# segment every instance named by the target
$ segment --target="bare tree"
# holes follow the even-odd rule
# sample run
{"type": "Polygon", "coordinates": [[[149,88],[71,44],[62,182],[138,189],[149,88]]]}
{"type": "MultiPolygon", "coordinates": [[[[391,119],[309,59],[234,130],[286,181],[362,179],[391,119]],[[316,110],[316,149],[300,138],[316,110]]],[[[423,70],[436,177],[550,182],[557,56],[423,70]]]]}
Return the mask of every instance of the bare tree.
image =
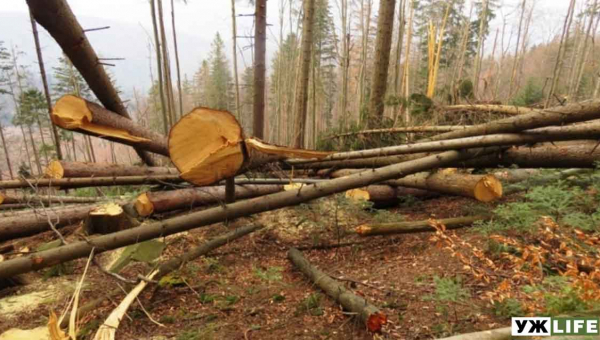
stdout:
{"type": "MultiPolygon", "coordinates": [[[[180,69],[180,65],[178,51],[177,38],[175,20],[175,13],[174,0],[171,0],[171,14],[173,35],[173,39],[175,56],[176,66],[177,78],[177,82],[179,105],[179,117],[183,116],[183,99],[181,83],[180,69]]],[[[185,4],[186,0],[184,0],[185,4]]]]}
{"type": "Polygon", "coordinates": [[[235,0],[231,0],[232,22],[232,49],[233,55],[234,77],[235,89],[236,113],[237,117],[240,121],[241,125],[243,122],[242,115],[240,111],[240,100],[239,83],[237,59],[237,34],[236,21],[235,0]]]}
{"type": "Polygon", "coordinates": [[[253,135],[259,138],[264,138],[265,89],[266,65],[266,32],[267,0],[255,0],[255,24],[254,47],[254,85],[253,89],[254,93],[253,112],[253,135]]]}
{"type": "Polygon", "coordinates": [[[171,125],[167,109],[167,105],[165,101],[163,78],[162,66],[161,49],[160,38],[158,32],[158,28],[156,14],[156,9],[155,0],[150,0],[151,14],[152,19],[154,36],[156,56],[157,61],[158,85],[159,93],[161,104],[161,108],[163,120],[163,124],[164,134],[168,134],[169,128],[171,125]]]}

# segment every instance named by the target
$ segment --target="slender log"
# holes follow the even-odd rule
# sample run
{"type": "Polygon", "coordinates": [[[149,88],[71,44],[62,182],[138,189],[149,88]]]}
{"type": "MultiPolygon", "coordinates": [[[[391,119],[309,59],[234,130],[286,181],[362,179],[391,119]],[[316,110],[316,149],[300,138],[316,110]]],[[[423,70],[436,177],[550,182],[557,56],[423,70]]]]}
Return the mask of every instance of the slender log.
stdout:
{"type": "Polygon", "coordinates": [[[542,110],[525,107],[509,105],[497,105],[478,104],[474,105],[455,105],[442,107],[443,111],[449,112],[456,111],[470,111],[494,113],[500,113],[512,115],[516,115],[536,113],[540,113],[542,110]]]}
{"type": "Polygon", "coordinates": [[[376,129],[364,130],[353,132],[349,132],[325,137],[324,140],[328,140],[333,139],[358,135],[383,134],[394,133],[421,133],[442,132],[446,132],[464,129],[471,126],[461,126],[457,125],[455,126],[423,126],[401,127],[382,129],[376,129]]]}
{"type": "MultiPolygon", "coordinates": [[[[564,141],[584,139],[595,139],[600,138],[600,122],[594,120],[593,122],[557,127],[552,127],[529,130],[521,133],[509,134],[499,134],[471,137],[460,138],[448,140],[425,142],[380,148],[336,153],[326,157],[318,162],[326,162],[332,160],[341,160],[387,156],[425,152],[433,152],[475,147],[519,145],[537,143],[551,141],[564,141]]],[[[317,162],[316,160],[298,159],[286,160],[287,164],[298,166],[298,165],[317,162]]]]}
{"type": "MultiPolygon", "coordinates": [[[[367,236],[388,235],[412,233],[427,232],[433,232],[437,230],[431,226],[431,220],[424,220],[422,221],[415,221],[391,223],[369,224],[364,224],[356,227],[355,232],[360,236],[366,237],[367,236]]],[[[485,220],[489,218],[489,216],[482,215],[478,216],[471,216],[436,220],[436,222],[444,225],[448,229],[455,229],[472,225],[475,221],[485,220]]]]}
{"type": "Polygon", "coordinates": [[[83,197],[63,196],[41,195],[43,194],[35,195],[11,195],[0,193],[0,206],[4,206],[6,204],[16,204],[35,205],[42,204],[46,205],[51,204],[55,204],[94,203],[105,199],[101,197],[83,197]]]}
{"type": "Polygon", "coordinates": [[[54,179],[92,177],[112,177],[135,176],[174,175],[178,175],[178,170],[174,168],[164,167],[147,167],[115,164],[111,163],[92,163],[80,162],[58,161],[52,161],[47,167],[45,171],[45,177],[54,179]]]}
{"type": "Polygon", "coordinates": [[[65,95],[57,101],[52,111],[52,122],[61,128],[103,138],[109,140],[140,148],[140,149],[168,156],[168,151],[167,140],[164,136],[147,129],[138,125],[131,120],[116,114],[106,109],[101,106],[82,98],[71,95],[65,95]]]}
{"type": "Polygon", "coordinates": [[[286,191],[216,207],[176,217],[107,235],[95,237],[84,242],[74,242],[61,247],[6,261],[0,263],[0,278],[10,277],[18,274],[40,269],[56,264],[88,256],[93,248],[97,252],[101,252],[122,247],[127,245],[200,227],[253,214],[299,204],[318,198],[383,181],[397,178],[401,176],[428,170],[432,168],[443,167],[450,163],[494,151],[496,149],[477,149],[473,150],[451,151],[400,164],[396,164],[371,171],[306,186],[296,190],[286,191]]]}
{"type": "MultiPolygon", "coordinates": [[[[158,269],[159,273],[153,277],[157,280],[182,267],[187,263],[207,254],[213,250],[225,245],[235,240],[262,228],[261,224],[252,224],[239,228],[237,228],[227,233],[220,235],[189,251],[180,256],[172,258],[162,263],[158,269]]],[[[122,288],[118,288],[108,292],[103,296],[87,303],[77,309],[77,319],[81,319],[83,315],[93,310],[104,301],[123,292],[122,288]]],[[[67,327],[69,318],[68,314],[61,323],[61,327],[67,327]]]]}
{"type": "Polygon", "coordinates": [[[137,185],[152,184],[179,183],[184,181],[177,175],[162,175],[160,176],[138,176],[116,177],[102,177],[80,178],[46,179],[30,179],[29,182],[22,180],[14,180],[0,181],[0,189],[5,189],[28,188],[32,185],[39,188],[45,187],[68,188],[96,187],[103,186],[137,185]]]}
{"type": "Polygon", "coordinates": [[[86,218],[88,214],[96,205],[87,205],[65,209],[38,209],[35,214],[29,215],[25,215],[21,214],[16,216],[2,218],[0,221],[0,241],[4,241],[35,234],[51,230],[49,224],[51,223],[54,227],[58,228],[74,224],[86,218]]]}
{"type": "Polygon", "coordinates": [[[288,259],[303,273],[311,279],[311,281],[337,302],[341,304],[345,309],[357,315],[360,320],[364,323],[369,331],[374,332],[379,332],[382,326],[387,323],[387,316],[375,306],[371,304],[364,298],[354,294],[343,285],[338,282],[325,273],[314,266],[307,260],[299,250],[292,248],[288,252],[288,259]]]}
{"type": "Polygon", "coordinates": [[[466,129],[444,133],[422,141],[431,141],[452,139],[475,136],[503,133],[511,133],[548,126],[559,125],[596,119],[600,119],[600,101],[591,101],[583,103],[576,103],[558,107],[548,108],[540,112],[525,114],[512,117],[470,127],[466,129]]]}
{"type": "MultiPolygon", "coordinates": [[[[28,204],[18,203],[16,204],[4,204],[0,205],[0,210],[16,210],[25,209],[29,207],[29,205],[28,204]]],[[[0,213],[0,218],[4,217],[4,214],[7,214],[5,213],[0,213]]]]}
{"type": "MultiPolygon", "coordinates": [[[[169,191],[149,192],[145,192],[138,196],[134,204],[138,214],[143,217],[151,215],[154,213],[159,213],[181,209],[190,208],[197,206],[223,202],[226,197],[226,187],[222,186],[215,186],[213,187],[189,188],[169,191]]],[[[236,186],[235,191],[235,199],[243,199],[275,193],[283,190],[283,185],[247,185],[245,186],[236,186]]]]}
{"type": "Polygon", "coordinates": [[[99,233],[100,234],[107,234],[123,230],[129,229],[140,224],[136,220],[127,215],[121,205],[111,202],[94,208],[90,210],[84,225],[84,229],[88,235],[99,233]]]}
{"type": "MultiPolygon", "coordinates": [[[[66,0],[27,0],[30,11],[37,22],[46,29],[59,45],[85,80],[94,94],[105,108],[126,118],[131,119],[116,89],[87,38],[83,29],[77,20],[66,0]]],[[[154,165],[152,157],[137,147],[136,152],[147,165],[154,165]]]]}
{"type": "Polygon", "coordinates": [[[346,198],[356,201],[368,201],[374,204],[374,207],[379,208],[393,206],[400,202],[401,198],[409,196],[415,197],[426,198],[436,196],[436,193],[419,189],[400,187],[396,187],[388,185],[371,185],[364,188],[354,189],[348,190],[345,194],[346,198]]]}
{"type": "MultiPolygon", "coordinates": [[[[54,214],[60,214],[61,211],[81,207],[81,205],[70,205],[51,207],[33,207],[24,204],[23,207],[28,209],[26,209],[11,211],[0,213],[0,218],[20,216],[27,215],[39,215],[46,216],[50,210],[54,214]]],[[[89,205],[92,207],[97,206],[97,204],[89,205]]],[[[6,205],[2,205],[0,208],[4,207],[6,205]]]]}

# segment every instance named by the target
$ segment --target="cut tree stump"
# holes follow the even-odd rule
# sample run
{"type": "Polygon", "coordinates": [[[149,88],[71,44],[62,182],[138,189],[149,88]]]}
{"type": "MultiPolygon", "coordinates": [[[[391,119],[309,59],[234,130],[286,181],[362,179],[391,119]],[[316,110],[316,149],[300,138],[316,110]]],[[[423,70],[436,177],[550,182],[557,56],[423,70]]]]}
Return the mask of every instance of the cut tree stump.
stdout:
{"type": "MultiPolygon", "coordinates": [[[[188,188],[169,191],[145,192],[138,196],[134,204],[136,210],[139,215],[143,217],[149,216],[155,213],[159,213],[182,209],[189,209],[196,206],[212,204],[225,201],[226,191],[226,186],[213,186],[215,187],[188,188]]],[[[235,199],[243,199],[275,193],[283,190],[283,185],[246,185],[235,187],[235,199]]]]}
{"type": "MultiPolygon", "coordinates": [[[[431,220],[426,220],[422,221],[412,221],[406,222],[386,223],[364,224],[356,227],[355,232],[361,236],[368,236],[387,235],[413,233],[426,232],[433,232],[437,230],[431,226],[431,220]]],[[[475,221],[485,220],[489,218],[489,216],[482,215],[478,216],[472,216],[435,220],[436,222],[444,225],[448,229],[455,229],[472,225],[475,221]]]]}
{"type": "Polygon", "coordinates": [[[79,162],[61,161],[55,160],[48,165],[45,171],[45,177],[54,179],[71,178],[96,177],[113,177],[136,176],[172,175],[179,175],[177,168],[161,167],[149,167],[126,165],[107,163],[97,163],[79,162]]]}
{"type": "Polygon", "coordinates": [[[140,126],[127,118],[110,111],[99,105],[76,96],[70,95],[65,95],[58,100],[53,108],[51,117],[54,124],[64,129],[75,131],[132,146],[144,150],[167,156],[168,156],[167,142],[166,138],[162,135],[140,126]]]}
{"type": "Polygon", "coordinates": [[[66,189],[71,188],[110,186],[157,184],[171,184],[180,183],[184,181],[179,175],[155,175],[153,176],[138,176],[116,177],[97,177],[75,178],[49,179],[47,178],[23,180],[12,180],[0,181],[0,189],[6,189],[29,188],[32,186],[39,188],[49,187],[66,189]]]}
{"type": "Polygon", "coordinates": [[[289,148],[281,146],[271,145],[254,138],[245,139],[240,125],[236,119],[231,113],[207,108],[197,108],[180,119],[170,131],[169,140],[169,153],[172,161],[179,170],[183,179],[198,186],[208,185],[239,174],[249,169],[258,167],[267,163],[294,157],[299,158],[322,158],[332,153],[289,148]]]}
{"type": "Polygon", "coordinates": [[[132,228],[139,225],[139,222],[127,215],[121,206],[113,202],[110,202],[94,208],[90,211],[85,222],[84,227],[85,232],[89,235],[96,234],[107,234],[132,228]]]}
{"type": "Polygon", "coordinates": [[[350,312],[355,313],[360,320],[364,323],[369,331],[374,332],[380,332],[383,325],[387,324],[387,316],[376,307],[363,298],[353,293],[342,284],[338,282],[311,264],[298,249],[292,248],[288,252],[288,259],[302,272],[311,279],[311,281],[337,302],[341,304],[344,308],[350,312]]]}

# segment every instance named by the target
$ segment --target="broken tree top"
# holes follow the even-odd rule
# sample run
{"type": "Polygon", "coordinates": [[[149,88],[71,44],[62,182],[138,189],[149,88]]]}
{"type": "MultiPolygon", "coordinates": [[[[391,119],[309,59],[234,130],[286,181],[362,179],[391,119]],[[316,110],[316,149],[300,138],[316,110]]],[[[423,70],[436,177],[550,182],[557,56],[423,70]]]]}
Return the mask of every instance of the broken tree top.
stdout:
{"type": "Polygon", "coordinates": [[[180,119],[170,132],[169,139],[169,153],[172,161],[181,173],[181,177],[187,181],[197,185],[207,185],[225,178],[231,177],[244,171],[271,162],[291,158],[324,158],[331,153],[307,150],[295,149],[268,144],[254,138],[245,139],[242,128],[234,116],[229,112],[200,107],[195,109],[180,119]]]}

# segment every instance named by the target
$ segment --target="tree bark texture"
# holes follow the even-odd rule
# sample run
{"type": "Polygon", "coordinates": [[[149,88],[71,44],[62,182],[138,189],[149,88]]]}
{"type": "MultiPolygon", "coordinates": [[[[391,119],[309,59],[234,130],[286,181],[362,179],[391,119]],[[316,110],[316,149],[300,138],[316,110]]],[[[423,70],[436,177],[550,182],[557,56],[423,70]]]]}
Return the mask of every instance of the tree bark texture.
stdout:
{"type": "Polygon", "coordinates": [[[48,187],[63,188],[61,189],[72,188],[108,186],[133,185],[156,184],[167,184],[180,183],[184,181],[177,175],[161,175],[159,176],[138,176],[116,177],[102,177],[80,178],[46,179],[30,179],[29,182],[22,180],[18,180],[0,181],[0,189],[30,188],[30,184],[38,188],[48,187]]]}
{"type": "Polygon", "coordinates": [[[264,138],[264,123],[266,74],[266,40],[267,18],[267,0],[255,0],[255,17],[254,62],[254,80],[253,93],[254,97],[253,104],[253,135],[259,138],[264,138]]]}
{"type": "Polygon", "coordinates": [[[59,161],[52,161],[45,171],[45,177],[54,179],[71,178],[96,177],[118,177],[141,176],[151,176],[174,175],[180,174],[176,168],[164,167],[148,167],[129,165],[125,165],[109,163],[91,163],[81,162],[59,161]]]}
{"type": "Polygon", "coordinates": [[[377,208],[391,207],[399,203],[401,199],[410,196],[424,198],[433,197],[437,195],[436,193],[419,189],[386,185],[371,185],[364,188],[350,190],[346,192],[346,197],[355,200],[365,200],[373,203],[374,207],[377,208]]]}
{"type": "Polygon", "coordinates": [[[433,220],[401,222],[392,223],[364,224],[356,227],[355,232],[360,236],[366,236],[389,235],[425,232],[433,232],[437,230],[431,226],[432,221],[443,225],[448,229],[455,229],[472,225],[475,221],[485,220],[489,218],[489,216],[480,215],[482,216],[471,216],[433,220]]]}
{"type": "Polygon", "coordinates": [[[19,203],[34,205],[45,204],[43,205],[53,204],[92,203],[100,201],[105,198],[99,197],[83,197],[63,196],[41,195],[43,194],[35,195],[28,195],[24,194],[14,195],[5,194],[0,192],[0,206],[7,204],[21,204],[19,203]]]}

